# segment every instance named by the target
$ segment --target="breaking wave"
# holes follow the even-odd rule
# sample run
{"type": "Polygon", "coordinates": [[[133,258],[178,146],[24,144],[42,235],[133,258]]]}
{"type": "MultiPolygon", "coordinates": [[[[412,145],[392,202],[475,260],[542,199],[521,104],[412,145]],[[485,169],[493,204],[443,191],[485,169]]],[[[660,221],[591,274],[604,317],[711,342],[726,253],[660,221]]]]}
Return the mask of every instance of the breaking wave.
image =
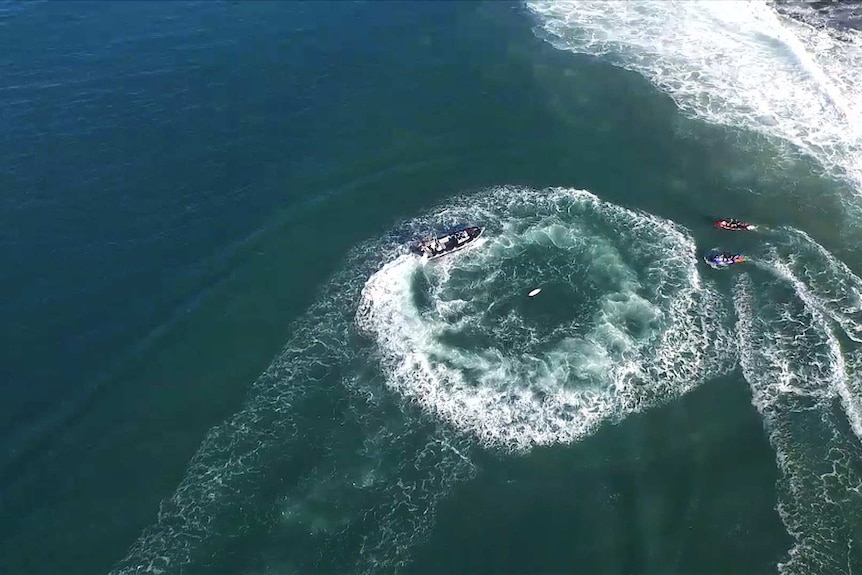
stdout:
{"type": "Polygon", "coordinates": [[[712,123],[752,130],[790,143],[803,152],[818,160],[829,174],[847,178],[862,193],[862,55],[862,35],[856,30],[846,30],[840,40],[823,28],[783,17],[765,2],[662,0],[639,2],[628,2],[528,0],[527,6],[538,20],[542,36],[559,49],[601,57],[612,64],[640,73],[673,98],[683,112],[712,123]]]}

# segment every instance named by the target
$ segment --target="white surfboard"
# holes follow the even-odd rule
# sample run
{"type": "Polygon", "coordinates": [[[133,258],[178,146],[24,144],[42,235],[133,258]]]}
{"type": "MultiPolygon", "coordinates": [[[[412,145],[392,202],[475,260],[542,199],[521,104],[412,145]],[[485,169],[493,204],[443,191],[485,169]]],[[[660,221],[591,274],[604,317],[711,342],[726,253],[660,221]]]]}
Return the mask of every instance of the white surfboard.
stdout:
{"type": "Polygon", "coordinates": [[[540,291],[541,293],[541,288],[537,288],[533,290],[528,294],[529,297],[533,297],[539,293],[540,291]]]}

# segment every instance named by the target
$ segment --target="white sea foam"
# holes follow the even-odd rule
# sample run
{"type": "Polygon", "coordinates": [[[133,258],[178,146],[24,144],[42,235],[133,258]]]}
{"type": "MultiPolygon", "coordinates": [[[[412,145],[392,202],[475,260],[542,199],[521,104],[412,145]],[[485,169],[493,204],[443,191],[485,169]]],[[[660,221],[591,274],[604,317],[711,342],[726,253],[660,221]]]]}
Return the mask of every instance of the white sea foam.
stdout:
{"type": "MultiPolygon", "coordinates": [[[[782,229],[781,241],[772,247],[769,258],[761,260],[760,265],[765,267],[788,284],[808,310],[824,321],[832,321],[850,341],[862,344],[862,281],[844,264],[802,231],[791,229],[782,229]]],[[[842,406],[855,435],[862,440],[862,381],[843,370],[845,353],[837,346],[834,353],[836,365],[844,375],[835,382],[834,387],[841,399],[842,406]]],[[[833,335],[834,345],[839,346],[833,335]]]]}
{"type": "Polygon", "coordinates": [[[527,5],[538,19],[543,36],[557,48],[601,57],[616,65],[639,72],[672,97],[684,112],[713,123],[755,130],[765,135],[778,137],[817,159],[830,173],[848,178],[862,193],[862,36],[850,31],[843,42],[824,31],[778,15],[766,2],[706,0],[631,2],[528,0],[527,5]]]}
{"type": "Polygon", "coordinates": [[[782,473],[778,510],[795,543],[787,560],[779,566],[781,572],[791,574],[828,573],[852,573],[854,566],[862,565],[862,481],[857,464],[862,456],[862,363],[862,315],[859,310],[862,282],[846,265],[802,231],[782,228],[770,236],[768,255],[754,262],[771,274],[755,286],[746,276],[737,286],[735,295],[743,372],[752,389],[754,404],[762,415],[782,473]]]}
{"type": "MultiPolygon", "coordinates": [[[[448,210],[449,218],[470,220],[479,215],[493,229],[486,233],[486,244],[429,265],[406,255],[376,272],[364,286],[356,324],[376,340],[390,387],[456,427],[471,432],[484,443],[519,451],[543,444],[573,441],[594,431],[600,424],[679,396],[708,377],[732,367],[733,346],[722,326],[724,309],[716,292],[699,278],[694,241],[673,223],[607,203],[585,191],[568,189],[536,190],[501,187],[448,210]],[[555,303],[562,319],[552,326],[530,321],[528,306],[520,307],[526,289],[537,281],[572,286],[577,291],[559,295],[555,303]]],[[[545,289],[544,299],[554,297],[545,289]]]]}
{"type": "Polygon", "coordinates": [[[145,530],[111,572],[116,575],[181,573],[187,571],[231,538],[240,536],[270,511],[259,495],[261,484],[274,479],[275,468],[286,475],[283,489],[274,505],[279,529],[291,530],[290,541],[298,547],[289,565],[278,566],[279,572],[318,569],[319,556],[308,559],[309,548],[328,558],[335,572],[367,573],[393,569],[407,562],[410,550],[431,527],[436,506],[454,482],[468,478],[474,472],[465,443],[437,425],[419,422],[385,403],[373,377],[360,377],[364,366],[349,343],[353,307],[364,279],[401,245],[387,238],[360,245],[306,313],[290,327],[291,335],[282,351],[253,387],[243,407],[207,434],[175,492],[161,503],[157,519],[145,530]],[[353,397],[336,420],[329,420],[318,404],[334,403],[347,389],[353,397]],[[360,520],[363,539],[360,549],[349,529],[360,520]],[[308,453],[316,450],[330,455],[308,459],[308,453]],[[355,445],[354,453],[338,452],[355,445]]]}
{"type": "MultiPolygon", "coordinates": [[[[475,471],[465,439],[454,437],[452,432],[441,427],[386,416],[386,408],[378,397],[363,408],[353,405],[347,418],[349,425],[362,436],[358,449],[350,449],[343,440],[332,446],[335,455],[320,463],[281,498],[278,505],[280,527],[285,533],[285,545],[315,547],[319,554],[328,556],[339,572],[360,573],[396,572],[409,562],[411,550],[424,539],[432,526],[437,505],[455,483],[471,478],[475,471]],[[361,537],[358,547],[345,541],[361,537]]],[[[357,377],[346,384],[355,391],[369,391],[368,383],[357,377]]],[[[287,552],[288,557],[302,554],[291,549],[287,552]]],[[[269,571],[281,572],[280,566],[269,571]]]]}
{"type": "Polygon", "coordinates": [[[846,425],[832,408],[837,398],[844,399],[847,380],[858,378],[854,364],[848,364],[827,317],[818,309],[780,289],[778,284],[759,286],[756,292],[749,277],[743,275],[735,289],[741,364],[744,376],[751,386],[753,403],[761,414],[781,472],[778,511],[795,543],[786,560],[779,565],[779,572],[788,574],[851,573],[861,560],[859,522],[862,518],[862,479],[854,462],[860,455],[858,440],[844,430],[846,425]]]}
{"type": "Polygon", "coordinates": [[[840,325],[847,336],[856,343],[862,343],[862,280],[851,271],[845,264],[801,230],[781,228],[781,234],[774,238],[774,257],[770,259],[775,270],[792,283],[801,297],[813,297],[810,302],[840,325]]]}

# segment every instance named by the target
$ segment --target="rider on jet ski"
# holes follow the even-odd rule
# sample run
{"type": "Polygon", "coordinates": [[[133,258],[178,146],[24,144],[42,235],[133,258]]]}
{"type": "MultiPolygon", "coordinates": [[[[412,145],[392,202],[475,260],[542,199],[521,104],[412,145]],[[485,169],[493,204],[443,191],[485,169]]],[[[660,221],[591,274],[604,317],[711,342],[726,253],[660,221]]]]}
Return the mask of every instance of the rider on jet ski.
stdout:
{"type": "Polygon", "coordinates": [[[727,219],[718,220],[714,223],[715,227],[716,227],[728,230],[753,230],[755,226],[734,218],[725,218],[727,219]]]}
{"type": "Polygon", "coordinates": [[[721,267],[725,267],[745,261],[745,257],[740,254],[733,254],[729,252],[721,252],[711,257],[710,261],[714,264],[721,267]]]}

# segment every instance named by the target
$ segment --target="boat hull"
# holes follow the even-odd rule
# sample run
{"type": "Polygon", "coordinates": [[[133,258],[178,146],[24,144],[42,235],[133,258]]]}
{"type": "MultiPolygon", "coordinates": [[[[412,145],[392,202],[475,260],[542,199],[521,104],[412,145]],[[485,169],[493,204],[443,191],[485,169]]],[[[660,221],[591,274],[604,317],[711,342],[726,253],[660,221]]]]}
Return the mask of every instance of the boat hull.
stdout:
{"type": "Polygon", "coordinates": [[[483,228],[476,226],[467,227],[459,229],[449,234],[443,235],[430,240],[418,242],[411,247],[411,251],[415,254],[429,260],[433,260],[460,251],[476,242],[483,232],[483,228]]]}

